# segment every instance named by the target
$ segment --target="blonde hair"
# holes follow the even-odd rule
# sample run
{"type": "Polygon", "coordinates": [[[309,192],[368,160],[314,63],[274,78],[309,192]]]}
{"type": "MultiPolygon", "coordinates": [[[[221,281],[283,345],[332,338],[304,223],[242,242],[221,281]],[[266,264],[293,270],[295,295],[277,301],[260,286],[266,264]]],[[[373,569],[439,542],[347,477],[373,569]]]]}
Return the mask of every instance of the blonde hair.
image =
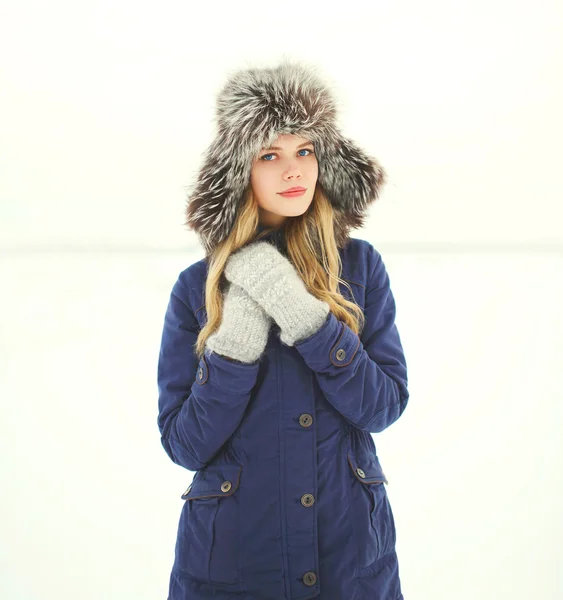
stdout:
{"type": "MultiPolygon", "coordinates": [[[[331,312],[358,334],[364,325],[364,315],[362,309],[355,303],[344,298],[338,290],[338,284],[342,283],[352,292],[348,283],[340,278],[342,266],[335,238],[333,224],[333,208],[317,184],[311,204],[306,212],[298,217],[288,217],[285,226],[288,257],[300,276],[309,292],[315,297],[328,303],[331,312]]],[[[273,230],[268,228],[256,236],[256,231],[259,225],[259,208],[250,186],[246,194],[246,199],[229,236],[216,247],[208,259],[209,265],[205,288],[205,306],[207,314],[207,321],[198,336],[194,349],[200,359],[204,353],[206,340],[222,323],[223,300],[222,283],[226,281],[223,271],[230,255],[251,241],[257,241],[273,230]]]]}

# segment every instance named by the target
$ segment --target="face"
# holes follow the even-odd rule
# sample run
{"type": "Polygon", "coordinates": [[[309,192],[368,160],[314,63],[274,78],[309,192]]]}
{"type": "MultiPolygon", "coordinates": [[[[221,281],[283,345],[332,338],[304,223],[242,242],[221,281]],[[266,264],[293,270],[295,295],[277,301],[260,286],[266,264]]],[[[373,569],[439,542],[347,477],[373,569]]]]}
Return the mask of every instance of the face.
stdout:
{"type": "Polygon", "coordinates": [[[283,224],[288,217],[298,216],[306,212],[312,201],[318,175],[318,164],[314,149],[314,145],[306,138],[290,134],[284,134],[279,136],[271,148],[263,148],[254,161],[252,166],[250,179],[253,192],[259,206],[260,220],[261,225],[276,227],[283,224]],[[293,197],[280,195],[280,193],[297,186],[306,188],[305,193],[293,197]]]}

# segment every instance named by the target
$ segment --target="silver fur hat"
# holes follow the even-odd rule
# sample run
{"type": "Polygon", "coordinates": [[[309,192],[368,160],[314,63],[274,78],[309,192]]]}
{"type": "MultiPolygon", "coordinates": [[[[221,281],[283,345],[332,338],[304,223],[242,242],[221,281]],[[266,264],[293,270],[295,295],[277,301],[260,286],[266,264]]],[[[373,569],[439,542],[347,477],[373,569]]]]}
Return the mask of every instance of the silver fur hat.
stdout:
{"type": "Polygon", "coordinates": [[[279,66],[271,68],[252,68],[235,72],[229,79],[218,94],[215,114],[217,126],[217,135],[204,154],[204,160],[196,179],[188,193],[185,226],[196,231],[208,257],[222,240],[229,236],[250,181],[250,174],[253,161],[262,148],[271,146],[279,134],[297,134],[313,142],[318,162],[318,184],[331,203],[335,214],[334,229],[337,244],[340,248],[346,244],[350,230],[363,226],[368,205],[376,200],[386,179],[386,173],[377,160],[369,156],[351,140],[342,135],[336,124],[337,105],[327,84],[316,75],[314,69],[295,62],[284,61],[279,66]]]}

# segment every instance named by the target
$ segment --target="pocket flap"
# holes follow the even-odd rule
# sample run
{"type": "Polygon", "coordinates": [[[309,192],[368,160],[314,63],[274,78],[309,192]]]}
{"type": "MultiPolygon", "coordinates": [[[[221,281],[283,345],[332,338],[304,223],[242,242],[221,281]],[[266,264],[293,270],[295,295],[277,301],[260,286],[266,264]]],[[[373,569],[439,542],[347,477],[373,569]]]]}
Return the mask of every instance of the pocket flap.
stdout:
{"type": "Polygon", "coordinates": [[[238,487],[242,468],[240,465],[216,465],[212,466],[208,466],[201,470],[197,471],[192,482],[180,498],[186,500],[191,500],[195,498],[201,498],[232,495],[238,487]]]}
{"type": "Polygon", "coordinates": [[[382,483],[389,484],[383,472],[377,456],[373,454],[363,455],[359,461],[353,451],[348,451],[348,461],[353,473],[358,480],[365,484],[382,483]]]}

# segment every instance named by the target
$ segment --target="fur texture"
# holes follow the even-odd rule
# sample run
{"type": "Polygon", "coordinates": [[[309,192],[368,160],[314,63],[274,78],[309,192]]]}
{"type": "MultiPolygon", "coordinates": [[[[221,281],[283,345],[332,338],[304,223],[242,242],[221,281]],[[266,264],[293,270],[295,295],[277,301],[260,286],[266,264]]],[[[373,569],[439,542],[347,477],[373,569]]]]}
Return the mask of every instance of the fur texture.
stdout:
{"type": "Polygon", "coordinates": [[[235,222],[237,213],[249,185],[252,162],[263,147],[269,147],[280,134],[297,134],[313,141],[319,166],[318,184],[335,210],[334,226],[337,245],[344,246],[350,230],[363,226],[367,206],[379,197],[380,190],[386,179],[385,171],[375,159],[369,156],[351,140],[342,135],[336,125],[336,103],[327,84],[316,75],[313,69],[298,63],[284,61],[279,66],[271,68],[252,68],[236,72],[231,76],[218,94],[216,109],[217,135],[204,154],[204,160],[195,182],[188,192],[185,224],[197,233],[207,255],[228,236],[235,222]]]}

